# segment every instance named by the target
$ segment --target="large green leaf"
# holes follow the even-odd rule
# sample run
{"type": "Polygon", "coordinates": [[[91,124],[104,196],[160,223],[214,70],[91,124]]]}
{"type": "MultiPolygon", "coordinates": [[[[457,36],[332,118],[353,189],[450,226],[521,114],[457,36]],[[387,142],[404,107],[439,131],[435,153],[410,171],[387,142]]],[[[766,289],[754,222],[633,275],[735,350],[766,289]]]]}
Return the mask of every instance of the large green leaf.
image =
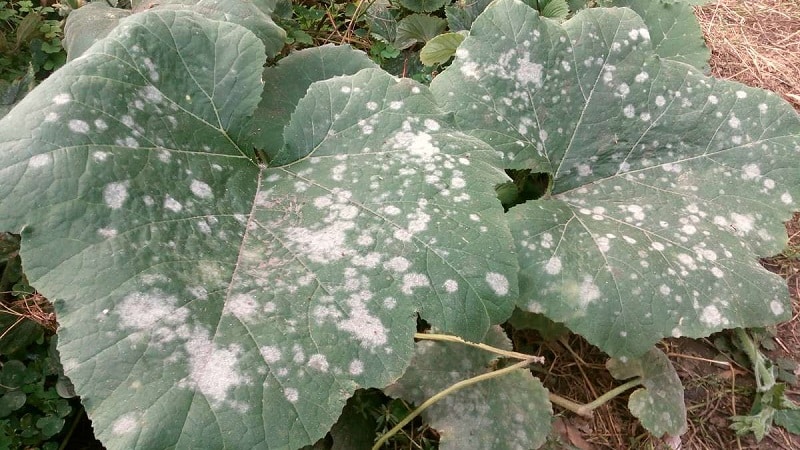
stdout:
{"type": "Polygon", "coordinates": [[[415,12],[433,12],[441,8],[448,3],[448,0],[398,0],[398,3],[403,6],[403,7],[415,12]]]}
{"type": "Polygon", "coordinates": [[[394,45],[399,49],[405,49],[417,43],[423,43],[427,42],[445,31],[447,25],[445,20],[440,18],[424,14],[413,14],[403,18],[398,22],[396,30],[397,33],[394,45]]]}
{"type": "Polygon", "coordinates": [[[783,225],[800,195],[797,182],[800,121],[790,106],[771,93],[706,77],[688,65],[655,57],[643,21],[629,9],[594,9],[583,11],[561,26],[538,18],[535,12],[517,1],[499,0],[478,19],[452,65],[435,79],[431,88],[447,109],[454,112],[459,127],[491,144],[502,154],[502,168],[528,168],[553,175],[552,193],[509,210],[522,270],[520,306],[563,323],[614,356],[640,356],[663,336],[705,336],[720,329],[770,324],[789,317],[790,310],[784,282],[761,268],[756,257],[779,252],[785,243],[783,225]]]}
{"type": "Polygon", "coordinates": [[[638,417],[644,427],[654,435],[660,437],[666,434],[673,436],[680,436],[686,431],[687,427],[683,385],[675,369],[665,354],[656,348],[652,348],[649,352],[638,358],[630,360],[610,359],[606,364],[609,371],[616,379],[622,380],[639,377],[643,386],[630,394],[628,405],[631,412],[634,416],[638,417]]]}
{"type": "Polygon", "coordinates": [[[283,145],[283,131],[301,98],[305,96],[309,87],[313,82],[327,79],[337,76],[354,74],[362,69],[378,67],[364,53],[355,50],[348,46],[324,45],[299,51],[284,58],[275,66],[265,68],[263,78],[265,85],[261,101],[252,118],[247,124],[240,139],[246,140],[255,147],[264,150],[270,160],[283,145]]]}
{"type": "Polygon", "coordinates": [[[78,57],[97,41],[105,37],[118,25],[120,20],[130,15],[132,11],[113,7],[104,2],[91,2],[71,12],[68,16],[65,24],[63,45],[67,53],[68,60],[72,60],[78,57]]]}
{"type": "Polygon", "coordinates": [[[285,128],[285,146],[267,166],[257,162],[253,152],[231,139],[230,129],[239,129],[259,103],[265,57],[262,41],[240,25],[207,19],[192,11],[155,9],[125,18],[115,32],[49,78],[0,121],[0,228],[22,233],[22,259],[31,283],[56,303],[59,320],[59,352],[101,440],[110,449],[215,448],[297,448],[320,439],[335,421],[349,396],[360,386],[381,387],[401,376],[411,358],[417,311],[437,328],[480,341],[490,326],[509,317],[517,294],[517,264],[510,235],[491,187],[507,177],[483,161],[493,151],[481,141],[453,131],[426,88],[373,69],[312,84],[285,128]]]}
{"type": "Polygon", "coordinates": [[[271,57],[278,53],[285,43],[285,32],[274,23],[270,15],[275,7],[275,0],[159,0],[157,1],[140,1],[138,5],[134,5],[134,12],[151,9],[162,10],[190,10],[209,18],[238,24],[248,29],[261,39],[265,46],[267,55],[271,57]]]}
{"type": "Polygon", "coordinates": [[[629,7],[642,17],[649,31],[652,46],[655,53],[659,56],[687,63],[705,72],[709,70],[710,49],[706,46],[703,35],[693,9],[690,2],[662,0],[604,0],[600,2],[605,6],[629,7]]]}
{"type": "Polygon", "coordinates": [[[491,0],[458,0],[449,5],[445,6],[446,16],[449,30],[453,32],[469,30],[472,24],[479,14],[482,13],[491,0]]]}
{"type": "MultiPolygon", "coordinates": [[[[423,412],[423,416],[440,435],[440,450],[491,449],[497,450],[538,448],[544,443],[551,428],[552,411],[547,392],[538,379],[533,377],[529,370],[521,369],[500,377],[482,381],[445,397],[423,412]]],[[[419,404],[453,384],[462,380],[489,372],[489,366],[495,355],[479,349],[461,344],[422,341],[417,343],[417,349],[411,366],[399,381],[383,390],[389,395],[397,396],[419,404]]],[[[500,326],[492,328],[484,342],[498,348],[510,350],[511,345],[500,326]]]]}

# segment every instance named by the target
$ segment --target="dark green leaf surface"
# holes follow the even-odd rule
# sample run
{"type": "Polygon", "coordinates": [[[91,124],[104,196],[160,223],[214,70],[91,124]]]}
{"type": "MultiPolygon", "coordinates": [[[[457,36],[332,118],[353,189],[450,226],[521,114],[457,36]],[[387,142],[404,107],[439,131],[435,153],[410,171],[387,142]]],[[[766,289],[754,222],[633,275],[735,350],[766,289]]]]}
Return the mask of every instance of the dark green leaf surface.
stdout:
{"type": "Polygon", "coordinates": [[[240,25],[207,19],[190,11],[153,10],[126,18],[113,33],[43,83],[0,122],[0,179],[0,228],[22,233],[22,256],[31,283],[56,303],[60,323],[59,352],[100,438],[109,449],[214,448],[298,448],[316,441],[330,429],[348,398],[359,386],[385,386],[405,370],[411,357],[416,311],[439,329],[480,341],[491,325],[510,316],[518,286],[511,237],[491,187],[507,177],[483,161],[493,152],[483,142],[453,131],[425,87],[374,69],[311,84],[285,129],[285,144],[268,166],[257,164],[253,152],[231,139],[230,129],[240,129],[259,102],[264,49],[262,42],[240,25]]]}
{"type": "MultiPolygon", "coordinates": [[[[483,381],[446,396],[423,412],[423,416],[440,435],[440,450],[481,449],[526,449],[537,448],[544,443],[551,428],[552,411],[547,392],[538,379],[533,377],[528,369],[520,369],[504,376],[483,381]]],[[[416,344],[415,355],[411,366],[399,381],[384,390],[388,395],[401,397],[418,405],[439,392],[459,381],[488,372],[490,363],[496,355],[467,345],[427,341],[421,341],[416,344]]],[[[484,342],[498,348],[511,350],[510,342],[500,327],[493,327],[484,342]]]]}
{"type": "Polygon", "coordinates": [[[786,242],[782,222],[788,219],[800,195],[797,182],[800,121],[790,106],[771,93],[706,77],[688,65],[655,57],[644,22],[629,9],[594,9],[583,11],[561,26],[539,19],[535,12],[519,2],[503,0],[493,4],[475,24],[450,67],[434,80],[431,90],[455,117],[460,128],[494,146],[502,158],[497,164],[505,168],[528,168],[553,175],[552,195],[510,209],[509,214],[521,264],[521,307],[562,322],[613,356],[640,356],[663,336],[706,336],[723,328],[760,326],[790,317],[784,281],[760,268],[757,257],[778,253],[786,242]]]}
{"type": "Polygon", "coordinates": [[[444,6],[450,1],[447,0],[399,0],[398,3],[405,8],[415,12],[433,12],[438,10],[444,6]]]}
{"type": "Polygon", "coordinates": [[[223,21],[240,25],[250,30],[261,40],[265,47],[266,54],[271,57],[277,54],[283,46],[285,41],[285,32],[274,23],[270,15],[275,6],[275,0],[158,0],[156,1],[145,1],[133,9],[137,11],[153,9],[158,10],[177,10],[192,11],[210,19],[223,21]]]}
{"type": "Polygon", "coordinates": [[[417,43],[423,43],[427,42],[443,32],[446,28],[446,21],[440,18],[423,14],[412,14],[399,21],[397,27],[397,35],[395,45],[398,49],[405,49],[417,43]]]}
{"type": "Polygon", "coordinates": [[[469,30],[477,16],[482,13],[491,0],[459,0],[445,7],[446,16],[449,30],[453,32],[469,30]]]}
{"type": "Polygon", "coordinates": [[[630,394],[628,405],[632,414],[637,417],[645,428],[656,437],[660,437],[664,435],[679,436],[686,432],[687,427],[686,416],[686,406],[684,402],[684,389],[680,379],[672,364],[665,354],[656,348],[652,348],[649,352],[639,358],[624,361],[620,359],[611,359],[606,364],[609,371],[617,380],[625,380],[635,377],[640,377],[644,388],[638,389],[630,394]]]}
{"type": "Polygon", "coordinates": [[[67,53],[67,61],[72,60],[80,56],[92,45],[99,40],[105,37],[118,25],[120,20],[130,15],[132,11],[112,7],[104,2],[91,2],[71,12],[68,16],[65,24],[63,45],[67,53]]]}
{"type": "Polygon", "coordinates": [[[653,51],[661,57],[687,63],[705,72],[709,71],[708,65],[711,54],[710,49],[706,46],[702,32],[690,2],[661,0],[605,0],[601,2],[604,6],[629,7],[642,17],[649,31],[653,51]]]}
{"type": "Polygon", "coordinates": [[[301,98],[305,96],[310,85],[314,82],[328,79],[337,76],[354,74],[362,69],[378,67],[364,53],[355,50],[348,46],[325,45],[299,51],[284,58],[275,66],[267,67],[262,77],[265,83],[261,101],[252,118],[247,123],[244,134],[240,139],[248,141],[253,147],[264,150],[270,160],[283,145],[283,131],[301,98]]]}

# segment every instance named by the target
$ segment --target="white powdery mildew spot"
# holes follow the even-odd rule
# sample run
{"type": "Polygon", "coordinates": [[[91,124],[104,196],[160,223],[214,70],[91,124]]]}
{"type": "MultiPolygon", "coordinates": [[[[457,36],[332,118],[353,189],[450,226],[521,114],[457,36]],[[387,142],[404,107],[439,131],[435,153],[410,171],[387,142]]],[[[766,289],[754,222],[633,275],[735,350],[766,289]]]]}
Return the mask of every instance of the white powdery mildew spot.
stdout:
{"type": "Polygon", "coordinates": [[[770,302],[770,309],[772,313],[776,316],[780,316],[784,313],[784,309],[783,305],[779,302],[775,300],[774,300],[770,302]]]}
{"type": "Polygon", "coordinates": [[[272,346],[264,346],[259,349],[261,355],[266,363],[271,364],[276,362],[280,360],[282,356],[282,352],[278,347],[272,346]]]}
{"type": "Polygon", "coordinates": [[[135,431],[139,428],[139,424],[135,414],[131,413],[123,415],[116,419],[112,425],[112,430],[113,434],[118,435],[123,435],[131,433],[135,431]]]}
{"type": "Polygon", "coordinates": [[[162,101],[163,97],[162,93],[155,87],[150,84],[143,89],[142,94],[144,98],[153,103],[159,103],[162,101]]]}
{"type": "Polygon", "coordinates": [[[761,176],[761,169],[755,164],[745,164],[742,168],[742,180],[752,180],[757,178],[761,176]]]}
{"type": "Polygon", "coordinates": [[[204,199],[208,199],[213,198],[213,191],[207,183],[195,179],[190,183],[190,188],[193,194],[198,197],[204,199]]]}
{"type": "Polygon", "coordinates": [[[635,107],[631,104],[627,105],[623,108],[623,115],[627,118],[631,119],[635,117],[636,112],[635,111],[635,107]]]}
{"type": "Polygon", "coordinates": [[[753,216],[748,214],[744,214],[732,213],[730,216],[733,225],[735,226],[736,230],[746,233],[748,233],[753,230],[754,222],[753,216]]]}
{"type": "Polygon", "coordinates": [[[68,127],[72,132],[77,133],[85,134],[90,131],[90,127],[88,123],[82,120],[78,119],[71,119],[68,123],[68,127]]]}
{"type": "Polygon", "coordinates": [[[352,295],[348,298],[347,303],[351,310],[348,315],[348,319],[337,323],[337,328],[348,332],[361,342],[362,346],[373,350],[380,346],[385,345],[388,340],[388,332],[378,317],[372,315],[366,307],[366,303],[372,298],[372,293],[363,291],[352,295]]]}
{"type": "Polygon", "coordinates": [[[586,276],[582,282],[579,287],[579,299],[581,307],[585,307],[592,302],[600,298],[601,294],[599,288],[594,282],[591,276],[586,276]]]}
{"type": "Polygon", "coordinates": [[[107,184],[104,188],[103,195],[104,201],[109,208],[114,209],[120,209],[128,197],[128,189],[129,181],[124,181],[122,182],[116,182],[107,184]]]}
{"type": "Polygon", "coordinates": [[[738,129],[740,125],[740,120],[734,116],[733,116],[728,120],[728,124],[731,128],[735,129],[738,129]]]}
{"type": "Polygon", "coordinates": [[[72,99],[71,95],[66,93],[62,93],[53,97],[52,102],[58,105],[61,105],[69,103],[72,99]]]}
{"type": "Polygon", "coordinates": [[[552,256],[545,265],[545,272],[550,275],[556,275],[560,273],[562,269],[562,263],[560,258],[556,256],[552,256]]]}
{"type": "Polygon", "coordinates": [[[224,348],[219,348],[208,338],[204,332],[195,332],[186,344],[186,349],[189,355],[190,377],[194,386],[214,404],[218,405],[225,402],[227,393],[230,389],[243,384],[249,383],[249,379],[240,374],[236,369],[239,359],[240,349],[234,345],[224,348]]]}
{"type": "Polygon", "coordinates": [[[299,397],[299,393],[297,389],[293,388],[285,388],[283,392],[286,399],[291,403],[295,403],[298,401],[299,397]]]}
{"type": "Polygon", "coordinates": [[[458,284],[455,280],[451,279],[449,279],[444,282],[443,286],[446,292],[449,293],[453,293],[457,291],[458,289],[458,284]]]}
{"type": "Polygon", "coordinates": [[[181,211],[183,207],[181,203],[180,203],[170,196],[166,195],[164,202],[164,208],[176,213],[181,211]]]}
{"type": "Polygon", "coordinates": [[[506,296],[509,292],[509,282],[507,278],[503,275],[499,273],[494,272],[490,272],[486,274],[485,279],[494,293],[499,296],[506,296]]]}
{"type": "Polygon", "coordinates": [[[541,79],[543,66],[537,63],[531,62],[529,54],[525,54],[523,58],[518,58],[517,62],[519,66],[516,72],[516,80],[523,85],[531,83],[535,84],[537,87],[541,87],[542,83],[541,79]]]}
{"type": "Polygon", "coordinates": [[[701,321],[706,324],[715,327],[719,327],[723,325],[726,321],[716,306],[712,305],[705,307],[702,312],[700,318],[701,321]]]}
{"type": "Polygon", "coordinates": [[[665,250],[665,247],[662,243],[658,242],[653,242],[651,245],[651,247],[655,250],[660,252],[661,251],[665,250]]]}
{"type": "Polygon", "coordinates": [[[383,267],[386,269],[401,273],[407,271],[411,265],[410,261],[403,257],[399,256],[392,258],[383,264],[383,267]]]}
{"type": "Polygon", "coordinates": [[[655,98],[655,102],[656,106],[661,107],[663,107],[666,103],[666,101],[664,97],[660,95],[655,98]]]}
{"type": "Polygon", "coordinates": [[[153,63],[151,59],[147,57],[143,58],[143,62],[147,68],[149,72],[149,76],[152,81],[158,81],[160,77],[158,72],[157,70],[157,66],[153,63]]]}
{"type": "Polygon", "coordinates": [[[241,321],[252,320],[254,315],[258,308],[258,304],[253,295],[247,294],[236,294],[226,302],[224,307],[224,311],[233,315],[241,321]]]}
{"type": "Polygon", "coordinates": [[[46,166],[50,164],[52,160],[50,154],[45,153],[43,154],[38,154],[30,158],[28,163],[28,167],[33,168],[40,168],[46,166]]]}
{"type": "Polygon", "coordinates": [[[180,319],[179,315],[175,315],[176,304],[178,300],[175,296],[169,296],[159,290],[155,290],[147,293],[142,292],[132,293],[123,298],[119,305],[115,308],[120,320],[121,325],[125,328],[133,328],[139,330],[151,329],[154,325],[172,316],[173,319],[180,319]]]}
{"type": "Polygon", "coordinates": [[[463,64],[460,68],[461,73],[466,77],[471,78],[478,80],[480,79],[479,68],[478,63],[473,61],[468,61],[463,64]]]}
{"type": "Polygon", "coordinates": [[[429,119],[425,119],[423,123],[425,128],[430,131],[437,131],[440,129],[440,125],[436,120],[428,118],[429,119]]]}
{"type": "Polygon", "coordinates": [[[419,287],[426,287],[430,285],[429,279],[426,275],[419,273],[411,273],[403,275],[403,283],[401,287],[402,292],[407,295],[413,295],[413,289],[419,287]]]}
{"type": "Polygon", "coordinates": [[[408,131],[400,131],[392,138],[393,142],[392,147],[395,149],[404,149],[411,155],[418,158],[422,162],[433,162],[435,156],[440,153],[440,149],[433,144],[431,135],[424,132],[415,133],[408,131]]]}
{"type": "Polygon", "coordinates": [[[326,357],[321,354],[313,354],[309,359],[307,365],[312,368],[321,372],[328,372],[329,364],[326,357]]]}
{"type": "Polygon", "coordinates": [[[324,264],[339,260],[354,253],[354,250],[350,249],[345,246],[346,236],[346,232],[354,228],[354,223],[349,221],[337,221],[319,230],[311,230],[307,228],[299,227],[292,227],[287,230],[289,240],[297,246],[299,251],[311,260],[311,261],[324,264]]]}
{"type": "Polygon", "coordinates": [[[352,361],[351,361],[350,365],[349,363],[348,371],[351,375],[356,376],[362,374],[364,370],[364,365],[362,361],[357,359],[352,361]]]}
{"type": "Polygon", "coordinates": [[[785,193],[781,195],[781,201],[786,204],[791,204],[793,201],[792,195],[787,192],[785,192],[785,193]]]}
{"type": "Polygon", "coordinates": [[[97,230],[98,234],[107,239],[113,238],[117,236],[118,232],[116,229],[110,228],[101,228],[97,230]]]}

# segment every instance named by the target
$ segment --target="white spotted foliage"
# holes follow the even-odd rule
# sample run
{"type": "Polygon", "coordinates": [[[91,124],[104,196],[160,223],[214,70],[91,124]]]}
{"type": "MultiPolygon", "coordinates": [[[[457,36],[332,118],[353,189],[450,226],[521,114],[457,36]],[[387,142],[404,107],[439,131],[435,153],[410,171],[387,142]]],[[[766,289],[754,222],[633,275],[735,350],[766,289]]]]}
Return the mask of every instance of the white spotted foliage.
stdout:
{"type": "MultiPolygon", "coordinates": [[[[528,369],[520,369],[502,376],[483,381],[446,396],[423,412],[423,417],[440,435],[439,448],[443,450],[482,449],[506,450],[539,448],[545,441],[551,428],[552,410],[547,391],[528,369]]],[[[388,395],[401,397],[418,405],[435,394],[460,381],[489,372],[492,360],[497,356],[483,350],[459,344],[425,341],[417,342],[412,365],[400,380],[384,389],[388,395]]],[[[511,343],[500,326],[491,329],[484,342],[497,348],[511,350],[511,343]]]]}
{"type": "Polygon", "coordinates": [[[786,242],[782,222],[789,218],[800,192],[796,180],[800,148],[800,121],[790,106],[771,93],[703,76],[695,67],[654,56],[649,32],[640,18],[629,9],[590,9],[560,25],[539,18],[533,10],[515,0],[503,0],[493,3],[478,20],[458,50],[454,64],[435,79],[431,88],[444,108],[454,112],[458,127],[492,145],[498,152],[498,167],[548,172],[553,178],[552,190],[544,198],[517,206],[508,212],[521,267],[519,307],[563,323],[613,356],[639,356],[664,336],[704,336],[724,328],[760,326],[788,318],[790,311],[784,283],[760,267],[757,257],[778,253],[786,242]]]}
{"type": "Polygon", "coordinates": [[[245,130],[261,96],[265,46],[249,29],[178,7],[131,14],[111,33],[41,84],[0,122],[0,229],[22,233],[22,256],[30,282],[56,303],[59,320],[59,349],[64,368],[82,398],[97,435],[109,449],[202,448],[297,448],[313,443],[330,429],[348,398],[358,387],[381,387],[399,378],[411,360],[417,312],[439,330],[478,340],[511,314],[517,294],[517,264],[511,235],[492,187],[508,178],[485,161],[493,150],[481,141],[455,131],[424,86],[369,68],[350,76],[299,80],[303,89],[270,162],[259,161],[253,148],[236,140],[231,130],[245,130]]]}
{"type": "Polygon", "coordinates": [[[608,370],[617,380],[625,380],[638,377],[642,386],[631,393],[629,398],[628,405],[631,413],[641,421],[643,426],[655,436],[660,437],[666,434],[672,436],[679,436],[687,431],[686,413],[686,406],[684,402],[684,389],[678,374],[667,356],[660,349],[652,348],[639,358],[629,359],[609,359],[606,364],[608,370]]]}

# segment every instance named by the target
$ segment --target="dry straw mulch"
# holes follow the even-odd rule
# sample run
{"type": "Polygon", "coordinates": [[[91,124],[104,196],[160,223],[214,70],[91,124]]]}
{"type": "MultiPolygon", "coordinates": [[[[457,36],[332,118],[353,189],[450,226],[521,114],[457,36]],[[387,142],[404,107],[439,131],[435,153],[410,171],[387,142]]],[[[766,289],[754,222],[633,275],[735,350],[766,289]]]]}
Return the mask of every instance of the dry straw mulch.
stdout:
{"type": "Polygon", "coordinates": [[[800,0],[719,0],[695,9],[708,46],[712,50],[711,69],[714,76],[738,81],[748,85],[775,91],[800,110],[800,0]]]}

